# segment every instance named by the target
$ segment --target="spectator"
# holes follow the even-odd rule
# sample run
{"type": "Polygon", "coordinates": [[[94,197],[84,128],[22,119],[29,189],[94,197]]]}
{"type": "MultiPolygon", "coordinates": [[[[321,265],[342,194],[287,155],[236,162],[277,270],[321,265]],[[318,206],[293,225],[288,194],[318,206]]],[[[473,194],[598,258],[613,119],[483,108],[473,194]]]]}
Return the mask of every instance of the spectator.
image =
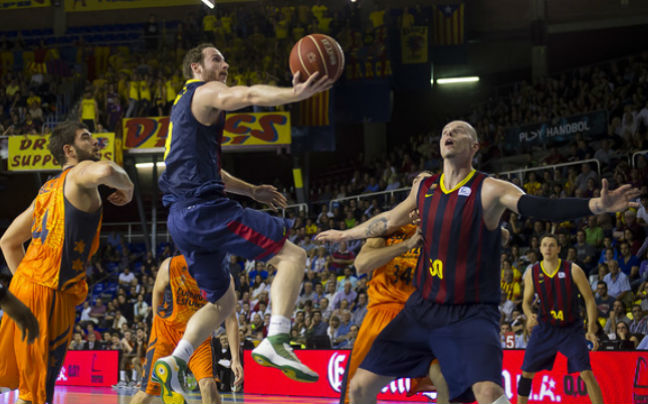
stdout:
{"type": "Polygon", "coordinates": [[[123,272],[119,274],[118,279],[119,285],[126,287],[130,286],[131,282],[135,279],[136,279],[135,274],[131,273],[130,268],[126,266],[123,271],[123,272]]]}
{"type": "Polygon", "coordinates": [[[330,266],[330,270],[338,274],[342,273],[345,266],[352,265],[355,258],[355,254],[351,251],[347,249],[347,245],[346,241],[340,241],[337,250],[333,252],[330,266]]]}
{"type": "Polygon", "coordinates": [[[104,348],[102,341],[98,341],[96,335],[93,333],[89,334],[87,338],[86,344],[86,348],[84,349],[93,350],[103,350],[104,348]]]}
{"type": "Polygon", "coordinates": [[[503,276],[501,282],[501,287],[502,293],[506,298],[506,300],[510,300],[516,305],[520,304],[522,300],[521,287],[520,282],[514,281],[513,271],[510,265],[503,271],[503,276]]]}
{"type": "Polygon", "coordinates": [[[641,305],[635,303],[632,307],[632,313],[633,319],[629,325],[629,330],[631,334],[648,335],[648,318],[645,314],[641,308],[641,305]]]}
{"type": "Polygon", "coordinates": [[[318,297],[313,289],[313,285],[311,281],[307,281],[303,283],[303,287],[302,294],[298,297],[297,302],[297,307],[303,306],[306,301],[309,300],[314,303],[317,303],[318,297]]]}
{"type": "Polygon", "coordinates": [[[73,333],[73,338],[70,343],[68,347],[69,350],[85,350],[86,348],[86,343],[87,342],[82,339],[81,333],[77,332],[73,333]]]}
{"type": "Polygon", "coordinates": [[[615,328],[618,322],[623,322],[627,325],[631,324],[631,319],[627,316],[626,311],[626,307],[623,301],[619,299],[616,299],[613,304],[613,308],[609,313],[608,319],[605,325],[604,330],[610,337],[610,339],[614,339],[613,335],[615,331],[615,328]]]}
{"type": "MultiPolygon", "coordinates": [[[[640,263],[639,259],[631,253],[629,244],[626,242],[620,243],[620,255],[618,259],[618,265],[621,270],[631,281],[638,280],[639,267],[640,263]]],[[[639,286],[637,284],[633,286],[639,286]]]]}
{"type": "Polygon", "coordinates": [[[355,305],[355,309],[352,315],[351,322],[356,325],[360,326],[367,312],[367,294],[363,292],[358,294],[357,304],[355,305]]]}
{"type": "Polygon", "coordinates": [[[330,340],[328,334],[328,324],[322,320],[322,314],[320,310],[314,310],[313,313],[311,323],[306,331],[307,345],[309,348],[320,349],[325,349],[330,348],[330,340]]]}
{"type": "Polygon", "coordinates": [[[608,267],[610,271],[603,279],[608,286],[608,292],[613,298],[624,300],[624,302],[629,295],[630,299],[632,294],[628,277],[624,273],[620,271],[617,261],[612,259],[613,260],[608,261],[608,267]]]}
{"type": "Polygon", "coordinates": [[[576,252],[576,260],[579,265],[584,268],[586,273],[590,273],[594,266],[596,262],[596,251],[594,247],[586,242],[586,234],[584,230],[578,230],[576,234],[576,242],[574,245],[576,252]]]}
{"type": "Polygon", "coordinates": [[[96,297],[94,306],[93,306],[88,315],[92,320],[93,318],[95,323],[101,323],[105,314],[106,314],[107,309],[105,305],[103,303],[101,298],[97,298],[96,297]]]}
{"type": "Polygon", "coordinates": [[[602,228],[598,225],[598,221],[596,216],[589,216],[588,219],[588,224],[584,231],[585,231],[586,235],[586,243],[594,247],[599,247],[603,241],[604,236],[602,228]]]}
{"type": "Polygon", "coordinates": [[[92,317],[90,317],[90,313],[92,309],[88,300],[85,300],[83,304],[83,308],[81,312],[80,322],[82,323],[87,322],[91,322],[98,323],[98,320],[92,317]]]}
{"type": "Polygon", "coordinates": [[[634,350],[637,344],[637,337],[630,335],[627,323],[623,321],[617,321],[615,332],[610,335],[610,339],[614,341],[615,350],[634,350]]]}
{"type": "Polygon", "coordinates": [[[607,318],[615,300],[613,297],[608,294],[607,288],[607,284],[602,280],[597,283],[595,299],[598,309],[598,317],[605,319],[607,318]]]}
{"type": "Polygon", "coordinates": [[[576,181],[575,185],[576,189],[581,191],[585,191],[587,186],[587,180],[592,179],[596,184],[599,181],[597,173],[592,170],[589,163],[583,163],[581,166],[581,173],[576,177],[576,181]]]}
{"type": "Polygon", "coordinates": [[[147,319],[150,311],[150,307],[148,303],[144,299],[144,294],[140,293],[137,297],[137,301],[134,305],[134,314],[135,318],[143,319],[147,319]]]}
{"type": "Polygon", "coordinates": [[[352,289],[352,285],[350,281],[346,281],[344,284],[344,288],[342,291],[338,291],[334,296],[332,303],[333,308],[335,309],[339,308],[342,300],[346,301],[350,307],[357,297],[357,293],[352,289]]]}

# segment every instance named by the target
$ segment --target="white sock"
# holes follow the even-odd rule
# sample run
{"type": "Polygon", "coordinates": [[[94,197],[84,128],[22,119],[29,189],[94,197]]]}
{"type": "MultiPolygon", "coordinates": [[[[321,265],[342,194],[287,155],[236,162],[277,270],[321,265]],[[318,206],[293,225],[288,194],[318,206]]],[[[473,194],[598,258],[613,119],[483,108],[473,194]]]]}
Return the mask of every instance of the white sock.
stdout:
{"type": "Polygon", "coordinates": [[[272,315],[270,321],[268,332],[268,336],[271,336],[279,334],[289,334],[290,332],[291,320],[285,316],[279,315],[272,315]]]}
{"type": "Polygon", "coordinates": [[[181,359],[188,363],[190,358],[194,352],[194,348],[189,342],[184,339],[181,339],[174,351],[172,355],[181,359]]]}
{"type": "Polygon", "coordinates": [[[124,370],[120,370],[120,381],[121,381],[125,382],[126,380],[126,371],[124,370]]]}
{"type": "Polygon", "coordinates": [[[133,369],[132,372],[131,381],[137,382],[138,380],[138,375],[137,371],[133,369]]]}
{"type": "Polygon", "coordinates": [[[505,394],[504,394],[494,401],[493,402],[492,404],[510,404],[510,402],[506,396],[505,394]]]}

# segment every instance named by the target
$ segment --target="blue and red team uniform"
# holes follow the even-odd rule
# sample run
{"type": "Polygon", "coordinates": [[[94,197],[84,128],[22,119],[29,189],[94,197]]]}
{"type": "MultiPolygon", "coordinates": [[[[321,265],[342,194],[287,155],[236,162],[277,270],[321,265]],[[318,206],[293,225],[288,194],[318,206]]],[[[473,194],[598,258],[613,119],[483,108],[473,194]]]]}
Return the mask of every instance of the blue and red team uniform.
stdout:
{"type": "Polygon", "coordinates": [[[230,278],[228,267],[223,262],[227,253],[255,260],[267,261],[279,252],[284,244],[292,222],[286,219],[271,216],[265,213],[243,207],[238,203],[226,197],[224,184],[221,175],[221,147],[225,117],[223,111],[217,123],[211,126],[206,126],[198,122],[191,112],[191,103],[195,90],[206,82],[189,79],[182,90],[175,99],[170,118],[169,133],[166,140],[164,160],[166,168],[159,181],[164,205],[169,207],[168,228],[174,242],[186,259],[191,276],[196,280],[205,299],[210,302],[216,302],[229,288],[230,278]]]}
{"type": "Polygon", "coordinates": [[[532,277],[535,292],[540,300],[538,318],[538,324],[532,331],[525,353],[522,370],[535,373],[541,370],[552,370],[556,354],[560,352],[567,357],[568,361],[567,365],[569,373],[591,370],[591,366],[585,333],[583,319],[580,313],[581,309],[578,289],[573,279],[571,271],[573,263],[560,260],[558,270],[550,277],[539,262],[532,267],[532,277]]]}
{"type": "Polygon", "coordinates": [[[443,184],[443,175],[428,177],[422,181],[417,192],[417,206],[420,212],[423,235],[423,244],[414,277],[415,290],[400,313],[380,334],[360,367],[380,375],[399,377],[422,377],[427,375],[430,363],[435,357],[439,360],[442,372],[448,384],[451,401],[474,402],[471,386],[476,382],[491,381],[501,386],[502,352],[499,335],[500,267],[501,231],[498,227],[490,231],[485,225],[480,192],[487,174],[473,170],[454,189],[446,190],[443,184]],[[438,185],[434,191],[430,189],[434,184],[438,185]]]}

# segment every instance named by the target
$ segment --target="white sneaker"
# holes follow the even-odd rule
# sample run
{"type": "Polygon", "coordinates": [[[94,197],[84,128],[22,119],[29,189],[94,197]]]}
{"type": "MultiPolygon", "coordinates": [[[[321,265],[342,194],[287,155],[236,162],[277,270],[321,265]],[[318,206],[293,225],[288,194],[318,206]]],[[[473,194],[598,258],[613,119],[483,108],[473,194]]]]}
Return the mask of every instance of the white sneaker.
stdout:
{"type": "Polygon", "coordinates": [[[252,356],[255,361],[261,365],[278,368],[288,377],[294,380],[302,382],[315,382],[319,379],[319,375],[302,363],[293,352],[292,348],[289,344],[289,338],[288,334],[278,334],[265,338],[252,352],[252,356]]]}
{"type": "Polygon", "coordinates": [[[187,403],[184,397],[186,394],[184,388],[184,382],[187,365],[183,360],[173,356],[168,356],[155,361],[152,379],[160,384],[161,388],[161,398],[165,404],[185,404],[187,403]]]}

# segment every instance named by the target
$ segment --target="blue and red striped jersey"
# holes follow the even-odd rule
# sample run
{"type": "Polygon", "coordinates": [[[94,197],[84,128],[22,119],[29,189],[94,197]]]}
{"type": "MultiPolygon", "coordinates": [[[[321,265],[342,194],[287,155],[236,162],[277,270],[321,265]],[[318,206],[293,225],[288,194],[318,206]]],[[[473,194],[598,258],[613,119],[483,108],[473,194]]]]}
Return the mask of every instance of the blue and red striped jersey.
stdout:
{"type": "Polygon", "coordinates": [[[538,296],[540,301],[539,320],[551,325],[561,327],[570,325],[577,321],[583,321],[580,314],[579,295],[579,291],[573,279],[571,271],[572,267],[572,262],[559,260],[558,269],[551,277],[542,267],[542,262],[535,264],[532,268],[532,276],[535,292],[538,296]]]}
{"type": "Polygon", "coordinates": [[[429,177],[422,181],[417,194],[417,204],[420,214],[423,233],[423,245],[418,263],[414,283],[424,298],[441,304],[500,303],[500,265],[501,231],[498,226],[495,230],[489,230],[484,223],[481,199],[481,188],[488,174],[474,170],[453,189],[446,190],[443,184],[443,175],[429,177]],[[433,184],[437,184],[436,190],[430,190],[433,184]]]}

